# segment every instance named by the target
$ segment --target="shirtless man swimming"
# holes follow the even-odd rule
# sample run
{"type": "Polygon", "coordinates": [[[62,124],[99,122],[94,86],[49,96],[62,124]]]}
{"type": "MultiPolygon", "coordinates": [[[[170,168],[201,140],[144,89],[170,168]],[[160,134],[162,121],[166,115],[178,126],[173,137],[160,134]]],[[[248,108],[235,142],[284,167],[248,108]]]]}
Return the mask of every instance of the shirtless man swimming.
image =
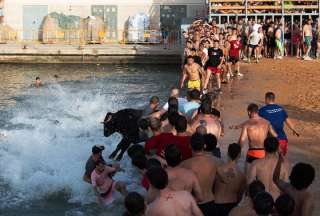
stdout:
{"type": "Polygon", "coordinates": [[[312,19],[308,19],[307,23],[303,26],[303,32],[302,37],[303,35],[303,41],[306,47],[306,51],[304,56],[303,59],[306,60],[312,60],[310,56],[311,44],[313,35],[312,32],[312,19]]]}
{"type": "Polygon", "coordinates": [[[211,104],[206,102],[203,102],[200,106],[199,112],[193,120],[192,119],[191,126],[192,130],[195,131],[197,127],[202,126],[206,127],[208,133],[215,135],[218,139],[220,138],[222,130],[221,124],[220,123],[214,115],[212,115],[211,110],[211,104]]]}
{"type": "Polygon", "coordinates": [[[290,184],[280,179],[282,163],[284,162],[283,156],[279,153],[279,159],[273,174],[273,180],[282,193],[285,193],[289,195],[294,199],[295,203],[295,209],[292,216],[312,216],[314,211],[314,199],[312,194],[309,189],[315,177],[315,169],[311,165],[303,163],[299,163],[294,166],[290,174],[290,184]]]}
{"type": "Polygon", "coordinates": [[[198,203],[200,209],[205,216],[209,216],[214,215],[215,211],[214,200],[213,188],[217,170],[216,162],[214,157],[204,152],[204,139],[202,135],[198,134],[194,134],[191,138],[191,145],[193,152],[193,157],[189,159],[182,162],[181,167],[185,168],[190,169],[195,173],[198,178],[203,195],[203,201],[200,203],[198,203]]]}
{"type": "Polygon", "coordinates": [[[183,88],[184,84],[185,81],[188,80],[187,85],[187,87],[189,90],[194,89],[201,90],[201,79],[202,69],[198,64],[194,62],[194,60],[193,56],[188,56],[187,59],[187,64],[184,66],[181,79],[180,82],[180,88],[183,88]]]}
{"type": "MultiPolygon", "coordinates": [[[[277,139],[273,137],[269,137],[265,140],[264,145],[266,153],[266,154],[265,158],[257,160],[253,162],[250,171],[249,169],[248,182],[250,183],[255,180],[257,179],[261,181],[265,186],[266,190],[266,192],[268,192],[272,195],[274,200],[275,200],[279,197],[280,193],[280,191],[274,183],[272,179],[274,170],[278,161],[278,157],[277,155],[279,148],[279,143],[277,139]]],[[[281,170],[280,179],[284,181],[288,181],[289,169],[289,164],[287,160],[282,164],[281,170]]]]}
{"type": "Polygon", "coordinates": [[[258,105],[254,104],[250,104],[247,109],[249,120],[248,120],[242,124],[242,131],[239,139],[239,143],[242,148],[247,138],[249,142],[249,149],[247,154],[246,165],[246,170],[250,170],[250,164],[255,160],[260,159],[265,157],[264,142],[268,135],[268,133],[276,137],[277,135],[272,128],[271,124],[266,120],[260,117],[258,113],[259,109],[258,105]]]}
{"type": "Polygon", "coordinates": [[[168,176],[167,172],[163,169],[158,167],[159,168],[152,168],[147,171],[147,176],[150,182],[150,187],[159,190],[159,195],[152,203],[148,205],[146,212],[146,216],[202,216],[201,210],[200,210],[191,194],[186,191],[173,191],[167,187],[168,185],[168,176]]]}
{"type": "Polygon", "coordinates": [[[168,187],[173,190],[176,191],[183,191],[181,190],[187,191],[194,195],[194,196],[198,203],[202,201],[202,192],[197,177],[193,171],[178,166],[181,163],[182,159],[181,151],[178,149],[176,145],[172,144],[168,146],[167,145],[165,152],[165,158],[167,162],[168,166],[166,170],[168,175],[169,180],[168,187]]]}
{"type": "Polygon", "coordinates": [[[237,164],[240,158],[241,154],[241,147],[237,144],[229,144],[228,151],[229,161],[218,168],[217,172],[217,176],[215,186],[215,202],[217,215],[222,216],[228,216],[230,212],[241,200],[246,188],[246,176],[238,169],[237,164]]]}

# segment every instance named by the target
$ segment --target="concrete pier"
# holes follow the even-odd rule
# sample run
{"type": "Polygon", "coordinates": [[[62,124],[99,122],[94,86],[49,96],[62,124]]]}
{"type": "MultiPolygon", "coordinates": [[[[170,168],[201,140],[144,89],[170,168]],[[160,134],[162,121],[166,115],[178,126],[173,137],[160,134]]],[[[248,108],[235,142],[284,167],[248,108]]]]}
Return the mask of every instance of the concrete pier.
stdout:
{"type": "Polygon", "coordinates": [[[98,63],[109,64],[177,64],[181,63],[180,49],[176,48],[163,49],[162,45],[126,45],[116,44],[94,45],[86,45],[82,46],[74,45],[58,45],[56,44],[52,45],[34,44],[30,45],[20,44],[0,44],[0,63],[79,63],[98,64],[98,63]]]}

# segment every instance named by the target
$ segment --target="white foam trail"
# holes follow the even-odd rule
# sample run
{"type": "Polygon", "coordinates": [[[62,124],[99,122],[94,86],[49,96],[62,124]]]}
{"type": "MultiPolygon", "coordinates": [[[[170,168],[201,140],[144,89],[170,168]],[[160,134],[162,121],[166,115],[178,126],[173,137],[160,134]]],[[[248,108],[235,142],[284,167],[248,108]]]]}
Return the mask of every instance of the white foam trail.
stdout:
{"type": "MultiPolygon", "coordinates": [[[[85,89],[76,91],[70,87],[55,84],[39,90],[30,90],[33,96],[29,96],[18,107],[13,110],[14,117],[10,121],[11,124],[26,124],[33,127],[10,130],[6,131],[7,138],[0,140],[0,182],[11,188],[0,194],[0,208],[16,205],[36,199],[41,199],[52,194],[62,191],[67,191],[70,196],[70,202],[77,202],[88,203],[94,200],[90,187],[82,181],[85,163],[91,152],[92,145],[97,144],[105,144],[107,149],[104,153],[106,157],[114,149],[121,136],[115,135],[108,139],[103,136],[101,121],[108,110],[117,110],[122,104],[112,104],[111,101],[119,100],[119,95],[108,96],[103,94],[96,88],[92,90],[85,89]]],[[[126,173],[118,177],[123,180],[132,179],[134,174],[128,162],[124,161],[124,166],[128,169],[126,173]]]]}

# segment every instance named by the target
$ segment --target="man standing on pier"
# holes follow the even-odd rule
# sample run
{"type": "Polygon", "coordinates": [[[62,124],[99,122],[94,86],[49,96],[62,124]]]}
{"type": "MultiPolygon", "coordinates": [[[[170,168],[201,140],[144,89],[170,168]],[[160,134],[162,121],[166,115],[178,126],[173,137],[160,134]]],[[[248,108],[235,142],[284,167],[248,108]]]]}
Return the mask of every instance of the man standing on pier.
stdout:
{"type": "Polygon", "coordinates": [[[303,41],[305,45],[306,49],[305,55],[304,55],[303,59],[306,60],[312,60],[310,56],[311,45],[312,39],[312,19],[308,19],[307,23],[304,25],[303,30],[303,41]]]}

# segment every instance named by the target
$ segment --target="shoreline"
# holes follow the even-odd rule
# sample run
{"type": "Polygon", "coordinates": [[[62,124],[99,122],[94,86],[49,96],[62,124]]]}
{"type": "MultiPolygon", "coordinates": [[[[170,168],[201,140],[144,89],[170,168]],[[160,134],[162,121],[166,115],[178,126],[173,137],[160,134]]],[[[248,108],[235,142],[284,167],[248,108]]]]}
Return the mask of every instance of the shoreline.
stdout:
{"type": "Polygon", "coordinates": [[[0,44],[0,63],[26,63],[30,64],[35,63],[47,64],[54,63],[65,63],[70,64],[74,63],[95,64],[176,64],[181,63],[181,55],[178,47],[173,47],[169,49],[163,49],[162,45],[158,45],[154,46],[150,45],[141,45],[137,44],[127,45],[116,44],[104,45],[86,45],[82,46],[72,45],[47,45],[39,44],[35,45],[11,44],[0,44]]]}

